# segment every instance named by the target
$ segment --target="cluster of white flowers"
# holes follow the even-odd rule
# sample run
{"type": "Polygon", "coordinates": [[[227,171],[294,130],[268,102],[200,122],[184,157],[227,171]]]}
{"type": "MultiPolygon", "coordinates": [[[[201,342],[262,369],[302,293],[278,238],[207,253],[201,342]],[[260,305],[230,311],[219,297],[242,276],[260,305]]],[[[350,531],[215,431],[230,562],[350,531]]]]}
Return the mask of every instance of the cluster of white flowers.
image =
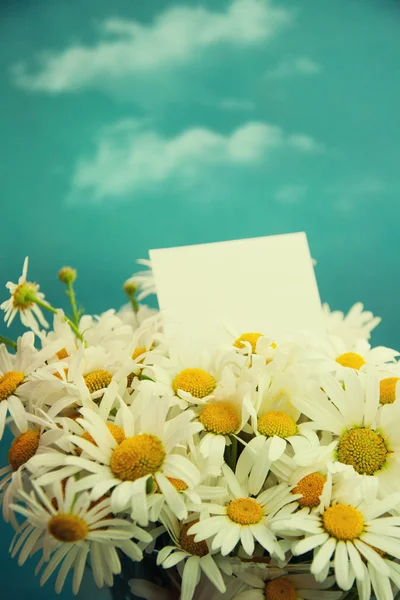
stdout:
{"type": "Polygon", "coordinates": [[[120,311],[110,310],[98,316],[82,315],[76,305],[73,285],[77,273],[68,267],[61,270],[58,278],[67,285],[73,314],[70,319],[46,302],[37,285],[27,281],[26,265],[18,284],[7,284],[11,298],[2,304],[8,322],[19,312],[22,322],[31,329],[14,342],[2,336],[0,348],[0,438],[5,445],[4,428],[8,424],[14,437],[8,449],[8,465],[0,470],[0,497],[3,517],[16,529],[11,551],[21,564],[37,553],[41,585],[57,570],[56,591],[61,591],[69,571],[73,571],[73,592],[77,593],[87,563],[98,586],[112,585],[114,576],[121,573],[123,555],[133,561],[141,561],[145,553],[168,579],[172,592],[155,580],[132,579],[131,590],[138,597],[160,600],[179,596],[182,600],[221,598],[243,600],[337,600],[351,590],[364,600],[373,594],[380,600],[391,600],[400,586],[400,371],[396,351],[384,347],[370,348],[370,332],[379,322],[358,303],[347,316],[325,307],[327,334],[323,340],[301,333],[272,340],[266,332],[241,332],[216,353],[188,349],[190,340],[167,343],[159,313],[137,303],[141,292],[152,291],[151,275],[140,275],[127,281],[124,288],[131,302],[120,311]],[[48,329],[42,311],[54,313],[53,329],[48,329]]]}

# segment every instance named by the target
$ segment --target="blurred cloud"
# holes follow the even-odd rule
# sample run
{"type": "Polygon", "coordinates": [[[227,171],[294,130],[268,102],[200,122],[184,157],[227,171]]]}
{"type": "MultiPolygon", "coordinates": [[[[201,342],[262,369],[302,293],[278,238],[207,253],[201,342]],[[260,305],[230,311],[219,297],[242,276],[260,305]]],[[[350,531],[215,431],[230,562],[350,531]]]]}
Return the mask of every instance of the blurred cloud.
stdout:
{"type": "Polygon", "coordinates": [[[74,91],[95,86],[102,86],[104,79],[114,81],[135,74],[150,74],[178,68],[197,60],[207,50],[222,45],[239,46],[252,46],[268,40],[290,21],[292,15],[289,11],[273,6],[269,0],[234,0],[222,11],[214,11],[198,6],[174,6],[159,14],[149,25],[122,19],[108,19],[102,25],[102,39],[92,46],[79,44],[70,47],[60,52],[48,52],[40,57],[38,70],[32,70],[25,64],[15,65],[12,71],[15,84],[28,91],[55,93],[74,91]]]}
{"type": "Polygon", "coordinates": [[[286,185],[279,188],[274,195],[274,199],[283,204],[295,204],[301,201],[306,195],[308,189],[306,185],[286,185]]]}
{"type": "Polygon", "coordinates": [[[246,168],[264,161],[272,153],[278,150],[311,153],[321,150],[321,146],[314,140],[303,134],[288,134],[279,127],[263,122],[247,122],[226,135],[207,128],[189,128],[174,136],[164,136],[150,126],[148,122],[142,123],[135,120],[125,120],[104,131],[100,137],[93,156],[83,159],[77,164],[73,177],[73,187],[71,199],[78,193],[85,192],[79,196],[94,201],[100,201],[106,198],[124,198],[137,192],[154,190],[168,183],[178,186],[187,186],[220,168],[233,165],[237,168],[246,168]]]}
{"type": "Polygon", "coordinates": [[[322,73],[322,67],[312,59],[302,56],[298,57],[287,57],[283,59],[272,70],[268,71],[267,76],[273,78],[288,78],[296,76],[313,76],[322,73]]]}

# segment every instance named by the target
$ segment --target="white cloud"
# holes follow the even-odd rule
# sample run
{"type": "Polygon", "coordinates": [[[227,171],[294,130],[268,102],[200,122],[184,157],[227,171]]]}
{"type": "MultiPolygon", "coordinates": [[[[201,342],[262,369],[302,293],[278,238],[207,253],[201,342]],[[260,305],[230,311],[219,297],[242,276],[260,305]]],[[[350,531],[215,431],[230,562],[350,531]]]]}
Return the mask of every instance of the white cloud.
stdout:
{"type": "Polygon", "coordinates": [[[57,53],[47,53],[41,58],[39,70],[30,73],[25,64],[14,67],[13,73],[16,84],[25,89],[53,93],[71,91],[101,84],[105,79],[113,81],[134,74],[150,73],[179,67],[196,59],[205,51],[218,45],[250,46],[268,40],[290,20],[290,13],[272,5],[269,0],[232,0],[226,10],[219,12],[200,7],[178,6],[170,8],[157,16],[151,24],[142,24],[136,21],[113,19],[106,20],[102,26],[103,38],[94,46],[76,45],[57,53]]]}
{"type": "Polygon", "coordinates": [[[279,202],[283,204],[295,204],[301,201],[306,195],[308,190],[307,186],[298,184],[299,185],[285,185],[278,189],[274,195],[274,198],[279,202]]]}
{"type": "Polygon", "coordinates": [[[313,152],[320,146],[313,140],[303,135],[285,133],[280,127],[262,122],[249,122],[225,135],[206,128],[191,128],[171,137],[163,136],[147,124],[143,125],[135,121],[124,121],[102,133],[94,156],[80,161],[75,170],[73,178],[73,194],[84,192],[85,198],[90,197],[98,201],[107,198],[123,198],[141,191],[150,191],[171,183],[177,187],[189,185],[205,176],[209,176],[217,169],[225,166],[248,167],[262,162],[274,151],[282,149],[305,153],[313,152]],[[300,137],[302,144],[297,143],[300,137]]]}
{"type": "Polygon", "coordinates": [[[281,79],[297,76],[313,76],[322,72],[322,68],[318,63],[307,57],[299,56],[301,57],[287,57],[277,64],[276,67],[267,73],[268,77],[281,79]]]}

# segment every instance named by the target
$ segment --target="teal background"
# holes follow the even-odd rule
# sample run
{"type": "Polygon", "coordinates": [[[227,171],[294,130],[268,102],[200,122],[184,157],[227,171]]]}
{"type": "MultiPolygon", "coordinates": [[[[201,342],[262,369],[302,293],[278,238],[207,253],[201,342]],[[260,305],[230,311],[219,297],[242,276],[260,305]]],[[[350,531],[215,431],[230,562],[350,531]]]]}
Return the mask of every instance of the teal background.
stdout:
{"type": "MultiPolygon", "coordinates": [[[[152,248],[306,230],[318,266],[316,271],[322,298],[334,307],[347,310],[358,299],[384,319],[373,341],[399,347],[398,299],[400,290],[398,262],[399,249],[400,73],[400,3],[393,0],[277,0],[273,4],[257,0],[136,1],[75,0],[7,0],[0,8],[0,183],[1,200],[0,279],[17,281],[25,255],[31,256],[30,278],[39,281],[49,300],[58,306],[63,302],[56,274],[61,265],[70,264],[80,272],[77,287],[80,302],[93,313],[123,303],[121,284],[135,269],[135,260],[152,248]]],[[[52,599],[51,585],[40,590],[33,574],[34,563],[20,569],[6,554],[12,531],[0,523],[0,568],[5,598],[52,599]]],[[[61,597],[71,598],[68,588],[61,597]]]]}

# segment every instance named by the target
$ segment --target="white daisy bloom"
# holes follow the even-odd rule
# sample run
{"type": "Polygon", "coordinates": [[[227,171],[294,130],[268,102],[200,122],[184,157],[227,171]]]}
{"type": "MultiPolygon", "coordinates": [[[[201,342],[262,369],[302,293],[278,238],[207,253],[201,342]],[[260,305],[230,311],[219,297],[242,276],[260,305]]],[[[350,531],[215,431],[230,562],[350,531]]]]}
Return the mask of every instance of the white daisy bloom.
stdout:
{"type": "Polygon", "coordinates": [[[4,319],[8,328],[19,311],[21,321],[24,326],[31,329],[35,333],[39,334],[39,326],[47,328],[48,324],[40,308],[31,298],[35,297],[44,302],[45,297],[43,293],[39,292],[39,286],[35,283],[27,281],[28,257],[26,257],[24,262],[22,274],[19,278],[18,283],[8,282],[6,286],[10,293],[10,298],[2,303],[0,307],[5,313],[4,319]]]}
{"type": "Polygon", "coordinates": [[[114,575],[120,573],[121,565],[117,552],[117,548],[131,559],[137,561],[142,560],[142,551],[132,538],[145,542],[151,542],[151,535],[130,521],[115,517],[112,513],[109,499],[105,499],[93,504],[88,493],[77,494],[74,481],[69,479],[65,487],[60,484],[53,486],[48,496],[42,488],[33,483],[34,490],[29,495],[24,492],[19,492],[19,499],[23,504],[13,504],[12,509],[26,518],[15,538],[12,547],[12,557],[19,553],[19,565],[23,564],[29,556],[42,549],[43,553],[42,566],[46,563],[40,582],[42,586],[61,563],[55,586],[57,594],[61,591],[69,571],[73,568],[73,594],[78,592],[86,564],[89,557],[95,582],[100,587],[105,584],[112,585],[114,575]]]}
{"type": "Polygon", "coordinates": [[[169,357],[159,356],[154,356],[154,365],[143,373],[153,380],[156,392],[162,395],[169,395],[176,398],[175,403],[184,408],[189,405],[205,402],[214,397],[216,388],[220,385],[223,371],[229,365],[238,375],[244,363],[244,357],[235,354],[232,350],[209,354],[205,351],[201,352],[180,344],[169,349],[169,357]]]}
{"type": "MultiPolygon", "coordinates": [[[[301,412],[313,421],[312,426],[317,430],[332,432],[336,438],[336,446],[331,456],[332,465],[330,467],[331,471],[344,470],[354,474],[354,483],[362,486],[363,491],[371,501],[378,492],[380,496],[396,492],[400,475],[400,442],[398,434],[400,426],[400,405],[396,403],[380,405],[379,379],[374,371],[370,371],[366,374],[361,374],[349,369],[345,374],[342,386],[330,373],[320,377],[319,383],[310,382],[309,395],[295,400],[297,406],[301,412]]],[[[312,464],[318,456],[319,448],[314,451],[297,455],[295,460],[302,465],[312,464]]]]}
{"type": "Polygon", "coordinates": [[[151,262],[149,259],[137,259],[137,264],[144,266],[147,270],[138,271],[124,283],[124,288],[130,285],[140,290],[136,297],[139,302],[149,296],[157,293],[151,262]]]}
{"type": "Polygon", "coordinates": [[[253,567],[241,573],[238,573],[238,577],[253,587],[252,590],[245,591],[235,596],[235,600],[275,600],[279,599],[286,600],[340,600],[343,596],[342,591],[333,591],[329,590],[335,585],[335,579],[333,576],[329,577],[323,582],[317,582],[313,575],[305,573],[299,574],[293,574],[282,572],[276,576],[271,574],[271,569],[266,569],[253,567]]]}
{"type": "Polygon", "coordinates": [[[228,559],[210,550],[206,540],[196,543],[193,535],[188,534],[188,530],[198,521],[192,519],[186,522],[179,522],[170,511],[164,511],[160,518],[167,530],[174,544],[163,547],[157,554],[157,564],[163,566],[163,568],[168,569],[184,561],[181,577],[181,600],[192,600],[196,587],[199,583],[201,572],[211,581],[218,591],[223,593],[227,590],[220,571],[231,574],[233,570],[228,559]]]}
{"type": "Polygon", "coordinates": [[[27,465],[28,461],[41,452],[46,451],[48,448],[61,442],[62,445],[63,432],[54,422],[45,415],[42,419],[37,418],[33,415],[27,414],[27,421],[23,424],[22,428],[17,427],[14,423],[11,427],[14,437],[7,454],[9,464],[0,470],[0,492],[4,493],[2,501],[2,512],[4,520],[8,522],[12,520],[13,514],[10,505],[15,495],[22,488],[22,472],[27,465]]]}
{"type": "Polygon", "coordinates": [[[280,519],[278,513],[272,527],[276,532],[289,529],[304,532],[304,537],[292,545],[292,552],[296,557],[314,549],[314,557],[310,570],[318,581],[325,581],[330,568],[332,557],[337,584],[341,589],[348,590],[352,587],[355,579],[363,580],[365,576],[363,565],[363,559],[372,564],[382,576],[387,577],[390,571],[378,551],[387,553],[400,560],[400,517],[386,516],[389,511],[400,505],[400,493],[385,497],[385,499],[368,503],[359,498],[352,500],[350,492],[347,499],[340,502],[331,500],[321,513],[308,513],[303,511],[280,519]]]}
{"type": "Polygon", "coordinates": [[[244,448],[237,463],[236,472],[239,479],[243,480],[249,476],[249,489],[252,494],[257,494],[261,490],[272,464],[281,458],[288,449],[293,453],[308,451],[311,447],[316,449],[320,447],[319,439],[315,432],[311,430],[308,424],[297,422],[301,413],[299,409],[294,405],[293,400],[296,389],[295,380],[287,373],[279,377],[276,385],[272,384],[268,376],[260,379],[250,420],[251,430],[255,435],[244,448]],[[286,385],[287,389],[289,382],[292,387],[289,394],[281,385],[286,385]]]}
{"type": "Polygon", "coordinates": [[[317,354],[319,353],[319,371],[324,372],[331,371],[337,373],[341,378],[348,369],[357,370],[364,370],[368,367],[375,367],[382,370],[386,369],[396,362],[399,352],[390,348],[379,346],[372,348],[370,344],[365,340],[358,340],[350,347],[340,338],[336,336],[330,336],[327,340],[319,342],[319,348],[317,354]]]}
{"type": "Polygon", "coordinates": [[[248,486],[241,484],[228,466],[224,464],[223,471],[230,494],[228,503],[223,505],[217,504],[205,504],[197,507],[200,511],[200,521],[188,530],[189,535],[195,534],[194,542],[199,542],[212,538],[211,547],[212,551],[219,550],[223,556],[228,555],[239,542],[248,556],[253,556],[256,541],[271,555],[276,555],[283,560],[284,555],[271,528],[274,516],[280,509],[294,501],[296,497],[291,494],[289,486],[283,484],[272,487],[254,498],[248,493],[248,486]],[[210,514],[216,516],[204,516],[204,513],[210,514]]]}
{"type": "Polygon", "coordinates": [[[376,328],[381,321],[381,317],[375,317],[371,311],[364,311],[364,305],[361,302],[355,303],[346,315],[340,311],[332,311],[327,303],[323,303],[323,311],[327,333],[339,337],[345,344],[350,351],[358,341],[362,340],[367,341],[370,339],[372,330],[376,328]]]}
{"type": "Polygon", "coordinates": [[[110,502],[115,513],[130,507],[133,518],[143,525],[147,525],[149,518],[147,495],[148,478],[154,478],[165,498],[168,505],[178,518],[186,518],[187,511],[183,498],[167,478],[180,479],[189,487],[196,486],[200,478],[199,470],[185,457],[173,451],[176,446],[187,441],[198,429],[198,423],[191,423],[195,413],[187,411],[172,419],[166,420],[170,402],[157,400],[157,415],[149,411],[142,416],[139,430],[128,407],[121,404],[121,423],[125,438],[121,443],[117,442],[99,415],[89,409],[81,409],[84,418],[78,421],[96,444],[76,435],[70,437],[71,441],[85,452],[79,457],[68,457],[65,464],[76,466],[93,473],[79,481],[79,489],[91,489],[94,501],[113,488],[110,502]]]}
{"type": "MultiPolygon", "coordinates": [[[[0,440],[3,435],[7,414],[9,413],[16,425],[22,432],[25,428],[27,423],[26,409],[32,409],[38,384],[34,379],[34,372],[42,367],[49,356],[53,354],[54,348],[50,346],[40,351],[34,349],[34,336],[32,332],[27,332],[17,340],[17,349],[15,354],[9,353],[4,344],[0,345],[0,440]]],[[[40,390],[41,401],[55,390],[50,379],[46,386],[40,390]]]]}
{"type": "MultiPolygon", "coordinates": [[[[224,460],[224,454],[226,446],[233,446],[234,451],[237,444],[236,436],[243,430],[253,409],[253,392],[255,384],[251,385],[248,381],[243,381],[235,376],[229,367],[225,367],[222,373],[220,386],[216,390],[213,398],[205,402],[200,400],[198,407],[193,410],[202,426],[203,430],[200,434],[199,450],[202,455],[211,461],[216,470],[220,470],[224,460]]],[[[235,462],[237,459],[232,457],[235,462]]]]}

